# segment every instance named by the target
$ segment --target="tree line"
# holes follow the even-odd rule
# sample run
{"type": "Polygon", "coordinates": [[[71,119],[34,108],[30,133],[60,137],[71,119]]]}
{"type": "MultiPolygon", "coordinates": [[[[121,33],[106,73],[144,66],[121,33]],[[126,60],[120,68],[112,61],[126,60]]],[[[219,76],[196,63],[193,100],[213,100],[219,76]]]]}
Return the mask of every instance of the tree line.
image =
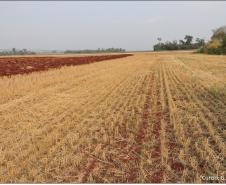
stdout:
{"type": "Polygon", "coordinates": [[[109,48],[105,49],[103,48],[99,48],[95,50],[88,49],[82,50],[67,50],[64,52],[65,54],[76,53],[100,53],[115,52],[124,52],[127,50],[120,48],[109,48]]]}
{"type": "Polygon", "coordinates": [[[158,42],[158,43],[153,46],[154,50],[155,51],[172,50],[184,50],[197,49],[203,46],[205,43],[204,39],[196,38],[194,43],[193,40],[194,37],[190,35],[185,35],[184,39],[179,41],[175,40],[171,42],[172,41],[161,42],[162,40],[162,38],[157,38],[158,42]]]}
{"type": "Polygon", "coordinates": [[[32,51],[30,51],[26,49],[19,50],[15,48],[13,48],[10,50],[0,51],[0,55],[35,55],[36,53],[32,51]]]}

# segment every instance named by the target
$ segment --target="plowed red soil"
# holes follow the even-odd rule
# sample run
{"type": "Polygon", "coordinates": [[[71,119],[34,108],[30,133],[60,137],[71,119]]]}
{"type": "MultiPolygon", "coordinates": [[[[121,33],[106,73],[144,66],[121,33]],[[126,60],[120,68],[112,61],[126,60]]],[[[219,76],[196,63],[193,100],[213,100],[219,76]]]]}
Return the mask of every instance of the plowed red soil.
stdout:
{"type": "Polygon", "coordinates": [[[36,71],[49,70],[47,69],[54,68],[59,68],[63,66],[71,66],[76,65],[87,64],[100,61],[114,59],[130,56],[133,56],[130,54],[119,54],[117,55],[111,55],[93,56],[73,57],[5,57],[0,58],[0,76],[9,76],[19,74],[23,74],[30,73],[36,71]]]}

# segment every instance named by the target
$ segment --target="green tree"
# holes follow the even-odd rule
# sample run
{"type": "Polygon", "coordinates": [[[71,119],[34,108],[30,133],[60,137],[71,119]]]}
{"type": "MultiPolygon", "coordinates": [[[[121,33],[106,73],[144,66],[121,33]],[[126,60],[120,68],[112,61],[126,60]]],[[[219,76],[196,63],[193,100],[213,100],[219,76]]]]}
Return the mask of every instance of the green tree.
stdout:
{"type": "Polygon", "coordinates": [[[205,40],[204,39],[196,38],[196,42],[198,46],[203,46],[205,44],[205,40]]]}
{"type": "Polygon", "coordinates": [[[12,53],[15,54],[16,54],[16,48],[12,48],[12,53]]]}
{"type": "Polygon", "coordinates": [[[186,46],[187,45],[191,45],[193,38],[193,36],[187,35],[184,37],[185,41],[186,46]]]}
{"type": "Polygon", "coordinates": [[[225,35],[222,41],[222,54],[226,54],[226,35],[225,35]]]}
{"type": "Polygon", "coordinates": [[[157,39],[159,43],[163,40],[161,39],[163,38],[159,37],[157,39]]]}
{"type": "Polygon", "coordinates": [[[182,46],[183,45],[186,43],[182,40],[179,40],[179,42],[182,46]]]}

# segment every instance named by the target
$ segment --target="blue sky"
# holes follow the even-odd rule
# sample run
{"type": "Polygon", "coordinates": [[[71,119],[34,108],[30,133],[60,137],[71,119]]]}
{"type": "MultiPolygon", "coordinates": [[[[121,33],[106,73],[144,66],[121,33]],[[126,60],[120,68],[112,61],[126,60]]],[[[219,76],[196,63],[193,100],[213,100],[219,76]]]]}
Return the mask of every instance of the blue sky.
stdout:
{"type": "Polygon", "coordinates": [[[158,2],[142,2],[126,1],[122,2],[116,1],[108,2],[104,1],[88,2],[58,2],[18,2],[0,2],[0,49],[15,47],[19,49],[25,48],[32,49],[56,49],[60,50],[69,49],[90,49],[114,47],[120,47],[129,50],[150,50],[157,41],[156,37],[162,37],[163,40],[175,40],[182,39],[186,33],[194,36],[209,39],[213,29],[226,24],[226,2],[197,2],[193,1],[187,2],[166,2],[162,1],[158,2]]]}

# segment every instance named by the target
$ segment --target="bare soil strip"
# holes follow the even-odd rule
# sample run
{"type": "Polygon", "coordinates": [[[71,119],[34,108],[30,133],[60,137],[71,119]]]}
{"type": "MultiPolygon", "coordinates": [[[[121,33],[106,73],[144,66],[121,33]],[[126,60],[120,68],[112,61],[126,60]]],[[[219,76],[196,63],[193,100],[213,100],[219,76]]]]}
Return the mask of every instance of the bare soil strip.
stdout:
{"type": "Polygon", "coordinates": [[[138,177],[139,168],[136,168],[136,166],[140,166],[141,160],[141,155],[143,147],[143,143],[146,137],[148,128],[146,128],[150,126],[149,122],[149,118],[151,111],[151,98],[153,87],[152,88],[153,78],[154,74],[150,74],[151,77],[147,76],[146,75],[145,82],[147,82],[146,98],[144,105],[142,119],[141,123],[138,126],[138,132],[136,133],[135,140],[134,144],[130,147],[130,151],[132,154],[128,156],[130,156],[133,155],[131,163],[132,161],[134,163],[134,167],[129,169],[128,176],[126,182],[134,183],[135,182],[139,182],[138,177]]]}
{"type": "Polygon", "coordinates": [[[102,61],[107,60],[116,59],[124,57],[133,56],[130,54],[118,54],[116,55],[91,56],[75,57],[16,57],[6,57],[0,58],[0,76],[10,76],[18,74],[25,74],[30,73],[36,71],[41,71],[50,69],[55,68],[59,68],[63,66],[70,66],[86,64],[90,64],[90,63],[102,61]]]}

